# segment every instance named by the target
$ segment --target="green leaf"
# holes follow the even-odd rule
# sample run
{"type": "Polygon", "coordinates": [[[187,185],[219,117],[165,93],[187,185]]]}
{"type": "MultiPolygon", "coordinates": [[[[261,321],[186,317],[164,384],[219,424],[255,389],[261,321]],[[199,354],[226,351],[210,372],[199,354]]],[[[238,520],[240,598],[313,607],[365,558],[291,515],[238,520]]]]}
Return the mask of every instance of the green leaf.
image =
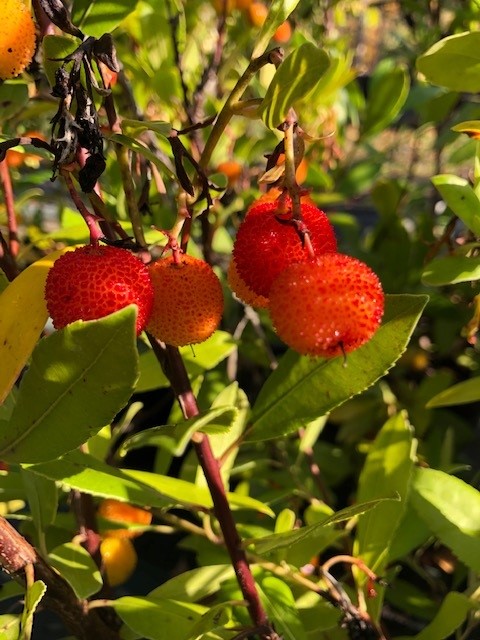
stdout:
{"type": "Polygon", "coordinates": [[[444,174],[433,176],[432,181],[446,204],[464,223],[476,236],[480,236],[480,201],[467,180],[454,175],[444,174]]]}
{"type": "Polygon", "coordinates": [[[452,406],[480,401],[480,379],[477,377],[465,381],[461,382],[442,391],[429,400],[425,406],[428,408],[435,408],[447,406],[452,406]]]}
{"type": "MultiPolygon", "coordinates": [[[[414,443],[411,428],[403,411],[388,420],[378,434],[368,454],[360,476],[357,500],[363,502],[397,494],[401,498],[399,502],[389,501],[363,516],[358,522],[354,550],[355,557],[361,557],[365,564],[378,575],[382,575],[387,565],[390,544],[394,538],[406,506],[406,502],[414,461],[414,443]]],[[[369,612],[376,620],[380,614],[383,598],[380,590],[377,598],[369,603],[369,612]]],[[[366,581],[365,574],[358,572],[357,581],[361,587],[366,581]]]]}
{"type": "Polygon", "coordinates": [[[176,181],[177,177],[168,166],[159,159],[156,154],[143,144],[136,140],[123,134],[116,133],[106,137],[109,141],[120,144],[130,149],[136,153],[144,157],[154,164],[162,173],[168,175],[169,178],[176,181]]]}
{"type": "Polygon", "coordinates": [[[474,281],[480,279],[480,258],[452,255],[447,257],[437,258],[428,263],[422,274],[422,282],[427,285],[438,286],[459,283],[459,282],[474,281]]]}
{"type": "Polygon", "coordinates": [[[65,543],[53,549],[49,554],[48,559],[51,565],[69,582],[78,598],[87,598],[98,592],[102,585],[102,581],[100,573],[90,554],[82,547],[78,544],[72,543],[65,543]]]}
{"type": "Polygon", "coordinates": [[[410,640],[443,640],[452,634],[463,624],[471,610],[478,606],[464,594],[453,591],[448,593],[444,599],[437,614],[431,623],[424,628],[420,633],[415,636],[410,636],[410,640]]]}
{"type": "Polygon", "coordinates": [[[245,546],[253,545],[255,552],[263,555],[269,553],[283,549],[289,549],[298,544],[303,544],[307,541],[313,540],[317,542],[319,548],[326,542],[331,543],[343,533],[332,529],[331,526],[338,523],[366,513],[370,510],[375,508],[380,504],[387,501],[395,501],[395,498],[381,498],[364,503],[351,506],[341,510],[317,523],[291,531],[282,533],[278,533],[257,539],[251,539],[243,541],[245,546]]]}
{"type": "Polygon", "coordinates": [[[231,620],[231,609],[228,602],[215,605],[208,609],[194,625],[192,629],[189,632],[189,640],[199,640],[208,638],[211,632],[218,631],[224,628],[231,620]]]}
{"type": "Polygon", "coordinates": [[[146,446],[159,446],[165,448],[174,456],[182,456],[194,433],[198,431],[229,430],[237,415],[237,411],[235,407],[224,406],[211,409],[195,417],[176,425],[163,426],[151,428],[134,435],[124,441],[119,451],[120,456],[126,455],[128,451],[146,446]]]}
{"type": "Polygon", "coordinates": [[[58,501],[58,491],[55,483],[51,480],[33,473],[27,469],[21,468],[21,474],[27,497],[30,510],[34,524],[39,536],[43,537],[47,528],[54,522],[57,511],[58,501]]]}
{"type": "Polygon", "coordinates": [[[461,480],[442,471],[424,468],[416,468],[414,475],[411,494],[412,504],[418,514],[440,541],[451,549],[458,558],[467,566],[478,572],[480,571],[480,492],[461,480]]]}
{"type": "MultiPolygon", "coordinates": [[[[192,504],[209,509],[213,507],[213,502],[209,490],[206,488],[197,486],[191,482],[158,474],[143,471],[124,469],[123,472],[127,475],[149,486],[153,487],[162,494],[182,504],[192,505],[192,504]]],[[[229,492],[227,496],[231,507],[240,509],[243,508],[257,511],[273,517],[274,513],[271,508],[256,499],[229,492]]]]}
{"type": "Polygon", "coordinates": [[[278,367],[269,377],[260,392],[253,408],[252,429],[246,436],[246,440],[254,441],[275,438],[295,430],[299,427],[327,413],[353,396],[368,388],[389,370],[404,352],[411,335],[428,300],[428,296],[398,295],[387,295],[384,319],[382,325],[371,340],[362,347],[348,355],[346,368],[342,358],[328,359],[304,357],[290,350],[281,360],[278,367]]]}
{"type": "Polygon", "coordinates": [[[45,35],[42,41],[43,64],[47,78],[51,87],[56,84],[55,74],[62,64],[61,60],[73,52],[78,47],[79,41],[69,36],[59,35],[45,35]]]}
{"type": "Polygon", "coordinates": [[[234,571],[232,565],[215,565],[196,568],[178,575],[164,583],[154,590],[149,593],[149,598],[162,600],[167,599],[177,600],[186,599],[191,602],[202,600],[216,592],[223,581],[230,579],[234,577],[234,571]]]}
{"type": "Polygon", "coordinates": [[[29,100],[28,87],[27,83],[23,81],[8,80],[2,82],[0,85],[0,117],[3,122],[22,110],[29,100]]]}
{"type": "Polygon", "coordinates": [[[167,499],[149,486],[135,480],[116,469],[79,450],[75,450],[67,454],[58,460],[52,461],[46,463],[28,466],[30,471],[55,481],[66,489],[76,489],[85,493],[101,497],[110,498],[143,506],[147,505],[160,508],[172,506],[172,501],[167,499]]]}
{"type": "Polygon", "coordinates": [[[282,63],[277,70],[268,88],[260,109],[261,116],[267,126],[272,129],[277,127],[285,119],[289,109],[295,106],[296,102],[304,98],[314,89],[322,75],[327,71],[330,61],[326,52],[311,43],[305,43],[293,51],[282,63]]]}
{"type": "Polygon", "coordinates": [[[148,597],[133,597],[125,596],[112,601],[112,606],[125,624],[141,636],[149,640],[165,640],[168,636],[176,640],[187,640],[190,636],[190,631],[208,609],[199,605],[171,600],[154,600],[148,597]]]}
{"type": "Polygon", "coordinates": [[[21,620],[20,615],[9,614],[0,615],[0,637],[4,640],[18,640],[20,632],[20,622],[21,620]]]}
{"type": "Polygon", "coordinates": [[[100,37],[105,33],[113,31],[121,22],[125,18],[135,9],[138,0],[75,0],[73,8],[72,19],[73,23],[83,31],[88,36],[100,37]]]}
{"type": "Polygon", "coordinates": [[[259,57],[265,52],[270,41],[276,30],[289,16],[293,12],[300,0],[273,0],[269,8],[269,12],[265,21],[257,37],[252,55],[252,59],[259,57]]]}
{"type": "Polygon", "coordinates": [[[365,118],[362,128],[362,136],[372,135],[385,129],[398,115],[408,96],[410,84],[409,70],[404,66],[387,59],[378,65],[373,73],[369,90],[365,118]]]}
{"type": "Polygon", "coordinates": [[[307,636],[299,615],[291,589],[283,580],[271,575],[267,575],[258,581],[258,588],[261,599],[269,619],[274,620],[276,631],[286,640],[307,640],[307,636]]]}
{"type": "Polygon", "coordinates": [[[121,129],[126,135],[134,138],[149,130],[167,139],[173,127],[170,123],[163,121],[147,121],[130,119],[126,118],[121,121],[121,129]]]}
{"type": "Polygon", "coordinates": [[[33,622],[33,617],[36,610],[47,589],[46,585],[43,581],[39,580],[34,582],[31,586],[27,588],[25,597],[24,608],[21,621],[22,637],[23,638],[27,639],[31,637],[33,622]]]}
{"type": "Polygon", "coordinates": [[[131,396],[138,374],[138,356],[136,348],[135,329],[136,308],[132,305],[100,320],[85,322],[76,322],[40,341],[33,353],[31,365],[22,380],[17,402],[8,425],[0,431],[0,458],[12,462],[30,463],[51,460],[84,443],[88,438],[110,422],[131,396]]]}
{"type": "Polygon", "coordinates": [[[454,91],[476,93],[480,91],[480,32],[466,32],[449,36],[436,43],[424,54],[417,58],[417,68],[425,77],[431,83],[442,86],[454,91]]]}

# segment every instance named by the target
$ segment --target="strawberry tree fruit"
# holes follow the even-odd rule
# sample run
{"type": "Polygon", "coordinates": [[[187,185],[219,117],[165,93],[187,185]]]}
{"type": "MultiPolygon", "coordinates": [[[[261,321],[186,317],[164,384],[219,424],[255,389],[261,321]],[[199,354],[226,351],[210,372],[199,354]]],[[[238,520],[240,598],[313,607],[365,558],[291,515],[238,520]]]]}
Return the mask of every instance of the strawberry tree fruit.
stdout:
{"type": "Polygon", "coordinates": [[[337,253],[319,255],[315,260],[294,264],[285,269],[276,279],[270,291],[269,308],[273,324],[280,338],[290,347],[301,354],[330,358],[353,351],[371,339],[380,325],[384,308],[384,295],[381,284],[376,274],[364,263],[355,258],[337,253]]]}
{"type": "Polygon", "coordinates": [[[102,559],[102,565],[108,580],[110,586],[115,587],[125,583],[132,575],[136,567],[138,559],[137,554],[131,540],[127,538],[109,537],[105,537],[100,544],[100,551],[102,559]]]}
{"type": "Polygon", "coordinates": [[[183,346],[202,342],[211,336],[218,326],[222,317],[224,304],[222,288],[218,278],[209,264],[190,255],[184,254],[161,259],[150,265],[149,270],[154,289],[154,300],[152,312],[146,329],[158,339],[173,346],[183,346]]]}
{"type": "Polygon", "coordinates": [[[3,0],[0,4],[0,79],[7,79],[17,77],[29,65],[33,58],[36,44],[35,27],[31,14],[22,0],[3,0]]]}
{"type": "Polygon", "coordinates": [[[268,298],[257,294],[248,287],[239,275],[235,262],[232,258],[230,262],[227,273],[227,281],[231,290],[240,301],[247,305],[257,308],[268,308],[268,298]]]}
{"type": "MultiPolygon", "coordinates": [[[[152,518],[151,512],[136,506],[113,499],[105,499],[100,504],[97,512],[100,517],[113,522],[121,524],[133,524],[146,526],[150,525],[152,518]]],[[[103,536],[110,537],[132,538],[142,534],[141,530],[122,528],[103,530],[103,536]]]]}
{"type": "Polygon", "coordinates": [[[325,213],[306,200],[301,202],[301,221],[294,221],[290,199],[286,197],[283,208],[280,200],[258,202],[252,206],[238,229],[233,248],[233,254],[239,276],[253,292],[267,298],[274,281],[286,267],[294,263],[311,260],[311,253],[302,236],[302,229],[307,230],[314,254],[318,255],[336,251],[337,247],[334,230],[325,213]]]}
{"type": "Polygon", "coordinates": [[[115,247],[99,245],[86,245],[66,253],[56,260],[47,277],[45,288],[45,297],[48,311],[56,329],[60,329],[77,320],[92,320],[101,318],[134,303],[138,310],[136,323],[137,335],[144,329],[152,308],[154,293],[147,267],[129,251],[115,247]]]}

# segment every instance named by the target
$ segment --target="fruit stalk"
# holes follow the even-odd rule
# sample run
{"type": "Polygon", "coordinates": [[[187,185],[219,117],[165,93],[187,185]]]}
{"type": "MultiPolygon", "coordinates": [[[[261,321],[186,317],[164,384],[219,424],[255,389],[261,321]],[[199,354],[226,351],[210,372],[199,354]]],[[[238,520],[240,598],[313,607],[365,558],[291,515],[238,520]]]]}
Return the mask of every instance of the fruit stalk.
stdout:
{"type": "Polygon", "coordinates": [[[18,255],[19,247],[17,218],[15,212],[14,197],[10,173],[6,160],[0,161],[0,178],[2,190],[4,197],[5,206],[7,214],[7,219],[9,234],[9,249],[10,255],[14,258],[18,255]]]}
{"type": "MultiPolygon", "coordinates": [[[[199,462],[203,471],[213,500],[215,514],[219,522],[227,549],[242,593],[248,604],[249,613],[255,626],[261,629],[268,629],[268,637],[272,640],[278,637],[270,627],[266,613],[259,598],[254,579],[249,566],[245,551],[242,549],[241,542],[230,507],[221,476],[219,464],[213,453],[208,436],[197,431],[192,439],[199,462]]],[[[152,347],[166,375],[170,381],[185,418],[189,419],[199,414],[198,406],[190,384],[183,360],[177,348],[159,342],[154,337],[149,335],[152,347]]]]}
{"type": "Polygon", "coordinates": [[[99,218],[88,210],[76,191],[70,174],[66,169],[61,169],[60,173],[64,179],[71,198],[75,205],[87,224],[90,234],[90,243],[96,245],[104,235],[99,225],[99,218]]]}

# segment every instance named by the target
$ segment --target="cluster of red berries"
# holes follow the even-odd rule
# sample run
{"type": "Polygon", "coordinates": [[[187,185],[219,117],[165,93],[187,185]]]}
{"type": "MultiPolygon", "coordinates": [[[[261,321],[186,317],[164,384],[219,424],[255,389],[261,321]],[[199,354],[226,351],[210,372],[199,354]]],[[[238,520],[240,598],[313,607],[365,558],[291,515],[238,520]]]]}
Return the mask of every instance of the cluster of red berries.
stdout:
{"type": "Polygon", "coordinates": [[[136,325],[137,335],[145,328],[158,339],[171,345],[180,346],[201,342],[207,339],[217,328],[223,313],[223,295],[220,282],[213,270],[206,262],[188,255],[175,255],[163,258],[146,266],[129,251],[116,247],[100,245],[86,245],[63,254],[54,264],[48,275],[45,288],[45,297],[48,311],[55,327],[60,329],[77,320],[92,320],[104,317],[133,303],[138,308],[136,325]]]}
{"type": "Polygon", "coordinates": [[[378,277],[367,265],[355,258],[338,253],[334,230],[326,215],[306,197],[301,198],[301,220],[294,217],[290,197],[276,194],[272,197],[268,195],[252,204],[237,232],[228,278],[231,289],[242,301],[252,306],[268,308],[276,332],[286,344],[301,354],[313,356],[332,357],[353,351],[369,340],[379,327],[384,310],[384,294],[378,277]]]}

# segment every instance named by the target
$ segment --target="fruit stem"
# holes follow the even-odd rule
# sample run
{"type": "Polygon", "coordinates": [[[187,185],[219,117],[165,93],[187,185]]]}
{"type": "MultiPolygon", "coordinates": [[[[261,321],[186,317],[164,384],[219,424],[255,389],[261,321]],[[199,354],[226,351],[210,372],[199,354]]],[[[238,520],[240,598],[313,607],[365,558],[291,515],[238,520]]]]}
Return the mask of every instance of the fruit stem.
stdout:
{"type": "Polygon", "coordinates": [[[202,168],[206,169],[211,158],[211,156],[222,134],[235,112],[236,107],[252,78],[261,68],[267,64],[274,64],[278,66],[282,60],[283,56],[281,48],[277,48],[269,51],[257,58],[251,60],[248,66],[228,97],[213,126],[202,153],[199,163],[202,168]]]}
{"type": "MultiPolygon", "coordinates": [[[[250,616],[256,627],[263,629],[268,629],[262,637],[274,640],[279,638],[269,624],[267,616],[260,600],[253,576],[251,572],[245,552],[242,547],[241,542],[230,507],[221,475],[219,463],[213,453],[208,435],[197,432],[192,439],[199,463],[204,473],[213,501],[215,515],[220,525],[225,543],[241,590],[244,598],[247,602],[250,616]]],[[[185,419],[195,417],[200,413],[196,399],[192,390],[184,362],[177,348],[162,343],[147,333],[154,352],[171,384],[180,406],[185,419]]]]}
{"type": "Polygon", "coordinates": [[[61,168],[60,173],[66,184],[71,198],[80,213],[84,219],[89,229],[90,235],[90,243],[93,245],[97,245],[100,239],[103,239],[104,235],[99,225],[99,218],[90,212],[79,196],[75,188],[69,171],[65,168],[61,168]]]}
{"type": "Polygon", "coordinates": [[[11,178],[6,159],[0,162],[0,178],[7,215],[7,219],[9,234],[9,250],[12,257],[15,258],[18,254],[19,249],[18,230],[17,220],[15,212],[14,198],[11,178]]]}

